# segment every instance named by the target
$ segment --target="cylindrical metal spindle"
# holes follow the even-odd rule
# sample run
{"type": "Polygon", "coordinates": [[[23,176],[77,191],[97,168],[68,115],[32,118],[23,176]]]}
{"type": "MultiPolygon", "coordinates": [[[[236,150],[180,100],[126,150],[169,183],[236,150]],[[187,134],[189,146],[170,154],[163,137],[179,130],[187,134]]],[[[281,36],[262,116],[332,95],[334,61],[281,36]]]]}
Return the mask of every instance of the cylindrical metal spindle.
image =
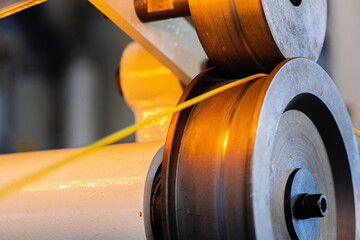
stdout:
{"type": "Polygon", "coordinates": [[[171,18],[188,16],[190,15],[190,11],[189,7],[188,0],[134,0],[135,8],[137,14],[141,21],[146,22],[168,19],[171,18]]]}

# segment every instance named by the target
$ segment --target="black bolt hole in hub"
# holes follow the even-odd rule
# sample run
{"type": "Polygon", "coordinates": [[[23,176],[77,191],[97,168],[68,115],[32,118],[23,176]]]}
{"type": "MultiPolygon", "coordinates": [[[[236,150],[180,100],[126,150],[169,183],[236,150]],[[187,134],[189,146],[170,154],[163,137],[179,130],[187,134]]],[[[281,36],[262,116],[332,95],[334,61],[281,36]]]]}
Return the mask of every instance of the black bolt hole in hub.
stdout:
{"type": "Polygon", "coordinates": [[[328,208],[327,200],[325,196],[321,194],[304,194],[300,196],[295,204],[295,218],[300,219],[305,219],[314,218],[325,217],[327,213],[327,206],[328,208]]]}
{"type": "Polygon", "coordinates": [[[308,240],[316,239],[320,228],[320,218],[325,217],[328,211],[328,202],[326,196],[318,193],[318,190],[315,181],[310,172],[305,169],[296,169],[291,174],[288,180],[285,191],[284,207],[286,222],[291,239],[310,239],[308,240]],[[308,231],[311,227],[312,231],[308,231]]]}
{"type": "Polygon", "coordinates": [[[290,0],[290,1],[295,7],[299,7],[301,5],[302,1],[303,0],[290,0]]]}

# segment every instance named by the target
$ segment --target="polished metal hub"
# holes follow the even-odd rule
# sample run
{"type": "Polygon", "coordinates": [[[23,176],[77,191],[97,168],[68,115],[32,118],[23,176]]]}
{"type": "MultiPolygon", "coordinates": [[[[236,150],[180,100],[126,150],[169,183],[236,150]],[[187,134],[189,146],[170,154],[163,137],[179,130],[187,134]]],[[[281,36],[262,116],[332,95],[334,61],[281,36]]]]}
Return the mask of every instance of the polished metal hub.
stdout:
{"type": "MultiPolygon", "coordinates": [[[[319,194],[317,185],[311,173],[305,168],[299,168],[292,172],[286,184],[285,190],[284,203],[285,219],[288,232],[292,239],[315,239],[319,236],[320,226],[324,229],[320,229],[326,234],[327,229],[330,228],[329,223],[336,224],[336,216],[334,212],[332,212],[332,222],[328,220],[321,223],[321,217],[326,217],[328,210],[328,201],[324,194],[319,194]]],[[[336,234],[330,232],[327,236],[335,236],[336,234]]],[[[275,208],[275,215],[278,210],[275,208]]],[[[334,201],[334,198],[330,200],[334,201]]]]}
{"type": "Polygon", "coordinates": [[[316,239],[320,231],[322,236],[336,236],[336,229],[331,226],[336,226],[335,197],[334,183],[328,156],[325,146],[320,134],[311,119],[301,111],[292,109],[283,113],[280,119],[275,135],[272,152],[271,162],[270,183],[272,187],[269,192],[274,201],[270,201],[272,221],[278,223],[273,227],[277,230],[275,232],[278,237],[284,236],[288,232],[293,239],[316,239]],[[326,195],[329,200],[329,212],[326,219],[312,218],[305,220],[306,214],[305,209],[299,210],[298,202],[304,194],[318,194],[320,193],[326,195]],[[284,210],[278,204],[283,202],[285,207],[285,220],[283,216],[284,210]]]}
{"type": "MultiPolygon", "coordinates": [[[[267,77],[236,87],[174,115],[166,143],[162,172],[162,226],[165,239],[343,239],[353,239],[360,235],[358,222],[360,193],[360,166],[357,146],[350,119],[345,106],[336,88],[326,72],[311,60],[303,59],[285,60],[267,77]]],[[[227,80],[213,69],[200,74],[185,91],[181,101],[191,98],[201,93],[225,84],[227,80]]]]}

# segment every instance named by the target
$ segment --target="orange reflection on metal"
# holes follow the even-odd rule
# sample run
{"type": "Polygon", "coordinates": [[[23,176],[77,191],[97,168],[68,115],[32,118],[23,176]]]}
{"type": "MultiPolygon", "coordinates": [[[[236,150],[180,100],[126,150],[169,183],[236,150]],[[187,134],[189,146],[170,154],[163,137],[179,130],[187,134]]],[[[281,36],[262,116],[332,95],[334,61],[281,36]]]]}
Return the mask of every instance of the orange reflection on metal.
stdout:
{"type": "Polygon", "coordinates": [[[174,9],[173,0],[158,0],[156,1],[149,1],[147,2],[148,6],[148,12],[156,12],[169,10],[174,9]]]}
{"type": "Polygon", "coordinates": [[[0,3],[0,18],[2,18],[6,17],[15,13],[26,9],[33,6],[44,2],[48,0],[1,0],[2,3],[0,3]]]}
{"type": "MultiPolygon", "coordinates": [[[[222,161],[224,161],[224,160],[226,156],[229,140],[229,138],[230,132],[228,131],[227,130],[224,136],[224,139],[222,143],[222,146],[220,145],[222,147],[221,150],[222,161]]],[[[220,143],[221,145],[221,142],[220,143]]]]}
{"type": "Polygon", "coordinates": [[[131,71],[127,73],[127,77],[132,78],[149,78],[156,77],[160,75],[165,75],[172,74],[171,72],[168,68],[164,67],[158,67],[160,68],[142,70],[140,71],[131,71]]]}
{"type": "Polygon", "coordinates": [[[223,150],[226,150],[228,143],[229,137],[229,133],[228,131],[225,135],[223,143],[223,150]]]}

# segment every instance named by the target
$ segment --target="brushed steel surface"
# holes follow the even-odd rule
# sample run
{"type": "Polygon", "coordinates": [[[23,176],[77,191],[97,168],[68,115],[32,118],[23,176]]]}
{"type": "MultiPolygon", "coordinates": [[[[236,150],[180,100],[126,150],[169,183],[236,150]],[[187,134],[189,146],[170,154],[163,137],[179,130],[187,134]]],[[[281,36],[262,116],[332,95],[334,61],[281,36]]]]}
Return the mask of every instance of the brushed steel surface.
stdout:
{"type": "Polygon", "coordinates": [[[288,110],[282,115],[275,134],[271,159],[270,185],[272,186],[269,191],[272,198],[270,202],[271,220],[273,223],[273,229],[275,240],[285,236],[290,239],[289,232],[300,239],[306,239],[310,240],[321,239],[333,239],[336,234],[336,218],[337,220],[334,183],[326,148],[320,135],[315,125],[303,112],[296,110],[288,110]],[[284,195],[289,177],[295,169],[299,169],[291,190],[292,198],[298,197],[302,194],[314,194],[321,193],[327,196],[329,204],[327,217],[323,218],[297,219],[292,215],[292,225],[294,226],[295,234],[289,230],[284,217],[284,206],[291,203],[284,199],[284,195]],[[301,175],[301,180],[296,179],[301,175]]]}
{"type": "Polygon", "coordinates": [[[270,72],[278,64],[287,58],[302,57],[317,60],[321,51],[325,37],[327,17],[327,0],[300,1],[300,5],[294,5],[294,1],[286,0],[226,0],[220,1],[198,0],[189,0],[190,9],[194,24],[204,49],[212,63],[228,76],[238,77],[261,71],[270,72]]]}
{"type": "Polygon", "coordinates": [[[270,214],[265,211],[269,205],[272,197],[270,191],[263,191],[272,187],[268,180],[271,173],[271,167],[272,161],[264,161],[264,156],[269,156],[273,150],[273,145],[278,121],[286,110],[299,110],[308,116],[314,124],[320,134],[326,148],[333,177],[335,192],[337,223],[337,239],[359,239],[359,218],[359,201],[360,193],[359,188],[360,176],[359,155],[355,137],[350,119],[344,103],[335,86],[325,71],[311,61],[303,59],[296,59],[291,61],[287,61],[279,65],[270,76],[273,80],[270,85],[262,106],[259,116],[252,159],[251,186],[251,192],[256,192],[251,201],[253,221],[256,237],[264,238],[266,231],[273,231],[270,214]],[[256,174],[260,170],[261,174],[256,174]]]}
{"type": "MultiPolygon", "coordinates": [[[[360,171],[359,154],[350,119],[341,97],[331,79],[322,68],[309,59],[294,59],[282,62],[269,76],[224,92],[174,116],[169,131],[165,147],[162,175],[163,227],[166,239],[289,239],[289,234],[285,223],[284,196],[286,182],[292,172],[299,167],[308,170],[314,177],[318,190],[328,196],[329,211],[327,216],[320,220],[319,230],[306,227],[307,232],[313,230],[319,239],[360,239],[359,224],[360,171]]],[[[203,73],[190,84],[181,99],[182,101],[223,84],[228,81],[213,69],[203,73]]]]}

